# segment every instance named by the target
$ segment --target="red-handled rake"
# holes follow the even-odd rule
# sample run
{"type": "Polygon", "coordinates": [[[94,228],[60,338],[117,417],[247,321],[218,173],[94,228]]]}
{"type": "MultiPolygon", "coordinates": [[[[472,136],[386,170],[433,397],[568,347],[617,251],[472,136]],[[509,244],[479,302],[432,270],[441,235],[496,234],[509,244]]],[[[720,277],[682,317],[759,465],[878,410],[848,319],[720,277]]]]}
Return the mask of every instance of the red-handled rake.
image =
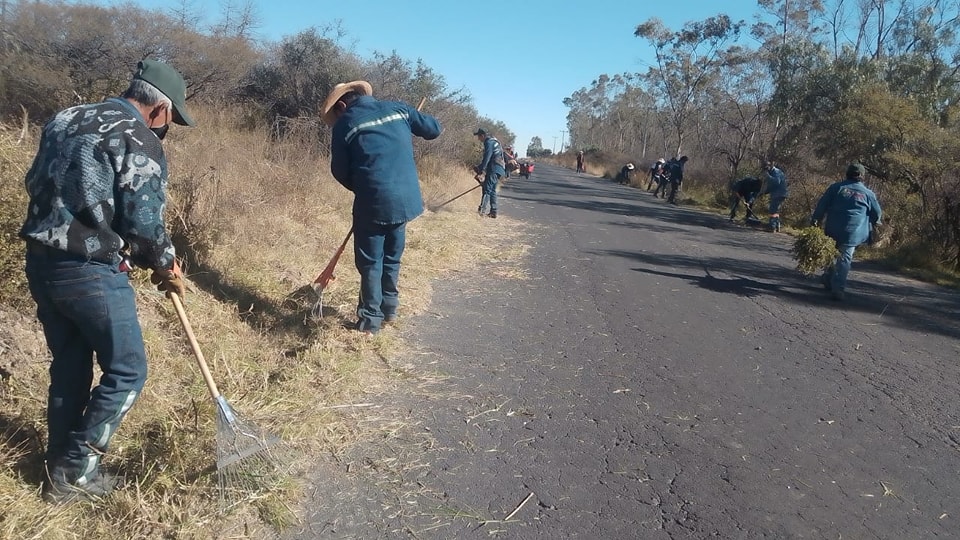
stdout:
{"type": "Polygon", "coordinates": [[[353,228],[351,228],[347,235],[331,259],[323,270],[313,282],[312,286],[318,295],[318,299],[311,311],[311,316],[315,318],[322,318],[323,296],[324,289],[337,278],[334,273],[337,263],[353,233],[353,228]]]}
{"type": "Polygon", "coordinates": [[[185,311],[180,297],[174,292],[169,292],[170,296],[187,337],[201,373],[211,395],[217,406],[217,421],[216,442],[217,460],[216,464],[221,503],[224,508],[269,489],[270,485],[279,479],[285,459],[280,456],[281,442],[279,438],[260,429],[251,422],[243,419],[230,405],[227,400],[220,392],[210,372],[185,311]]]}

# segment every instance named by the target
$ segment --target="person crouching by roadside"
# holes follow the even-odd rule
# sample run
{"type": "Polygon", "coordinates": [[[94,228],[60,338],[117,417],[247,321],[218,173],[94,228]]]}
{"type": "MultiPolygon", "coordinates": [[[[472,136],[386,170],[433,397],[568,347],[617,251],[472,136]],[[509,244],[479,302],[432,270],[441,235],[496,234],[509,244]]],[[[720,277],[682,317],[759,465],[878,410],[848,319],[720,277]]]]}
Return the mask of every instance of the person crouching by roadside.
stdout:
{"type": "Polygon", "coordinates": [[[405,103],[374,99],[371,85],[366,80],[336,84],[320,109],[322,120],[331,127],[331,172],[336,180],[355,195],[353,206],[353,223],[355,264],[361,278],[355,330],[371,335],[376,334],[384,324],[397,320],[399,306],[399,279],[402,255],[405,247],[405,228],[407,223],[423,213],[423,203],[415,161],[411,134],[428,140],[437,139],[442,130],[438,120],[405,103]]]}
{"type": "Polygon", "coordinates": [[[752,211],[752,206],[762,189],[762,181],[754,177],[745,177],[731,184],[731,207],[729,221],[734,221],[740,202],[745,204],[747,211],[747,220],[751,218],[756,219],[752,211]]]}
{"type": "Polygon", "coordinates": [[[498,208],[498,202],[497,187],[500,179],[505,173],[505,160],[502,148],[499,141],[482,128],[478,128],[474,134],[483,145],[483,152],[480,164],[474,167],[475,174],[475,180],[481,183],[483,193],[478,212],[481,216],[485,214],[486,209],[489,205],[489,211],[487,215],[491,218],[497,218],[498,208]]]}
{"type": "Polygon", "coordinates": [[[845,296],[845,286],[856,248],[868,240],[871,228],[879,224],[882,216],[882,210],[874,193],[862,183],[866,172],[864,166],[858,163],[852,163],[847,167],[845,179],[829,186],[819,200],[811,219],[813,226],[819,226],[825,220],[824,232],[835,241],[839,254],[834,264],[827,268],[820,280],[835,300],[843,300],[845,296]]]}
{"type": "Polygon", "coordinates": [[[632,179],[632,177],[635,167],[632,163],[628,163],[622,167],[618,175],[617,179],[619,184],[624,185],[629,185],[632,179]]]}
{"type": "Polygon", "coordinates": [[[141,61],[126,91],[118,98],[72,107],[57,113],[43,128],[38,152],[24,180],[29,196],[28,214],[19,234],[26,242],[26,275],[51,356],[47,409],[46,471],[41,492],[43,500],[56,504],[99,499],[109,494],[117,482],[99,464],[122,420],[139,397],[147,376],[147,360],[135,299],[127,274],[133,265],[153,270],[151,280],[161,290],[183,295],[186,290],[164,222],[168,173],[162,142],[170,124],[195,125],[185,108],[186,85],[181,75],[170,66],[150,59],[141,61]],[[94,356],[101,372],[98,385],[92,388],[94,356]]]}

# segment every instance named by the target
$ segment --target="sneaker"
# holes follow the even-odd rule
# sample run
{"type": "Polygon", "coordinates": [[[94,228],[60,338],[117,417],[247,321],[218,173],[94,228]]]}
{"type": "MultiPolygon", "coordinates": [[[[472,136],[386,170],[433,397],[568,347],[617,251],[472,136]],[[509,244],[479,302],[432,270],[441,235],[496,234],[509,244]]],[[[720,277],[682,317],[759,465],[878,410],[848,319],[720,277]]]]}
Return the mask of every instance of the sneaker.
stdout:
{"type": "Polygon", "coordinates": [[[101,500],[112,492],[117,483],[115,478],[111,475],[97,471],[93,479],[81,484],[67,481],[66,476],[63,471],[55,469],[50,472],[50,477],[44,480],[41,495],[44,501],[51,504],[67,504],[79,501],[95,502],[101,500]]]}
{"type": "Polygon", "coordinates": [[[845,295],[844,291],[840,290],[836,291],[832,291],[831,294],[832,299],[836,301],[841,301],[845,300],[845,295]]]}
{"type": "Polygon", "coordinates": [[[395,314],[391,314],[389,315],[385,315],[383,322],[383,324],[393,324],[397,322],[398,318],[399,317],[395,314]]]}
{"type": "Polygon", "coordinates": [[[488,213],[488,217],[493,218],[497,218],[497,214],[493,212],[489,214],[488,213]]]}

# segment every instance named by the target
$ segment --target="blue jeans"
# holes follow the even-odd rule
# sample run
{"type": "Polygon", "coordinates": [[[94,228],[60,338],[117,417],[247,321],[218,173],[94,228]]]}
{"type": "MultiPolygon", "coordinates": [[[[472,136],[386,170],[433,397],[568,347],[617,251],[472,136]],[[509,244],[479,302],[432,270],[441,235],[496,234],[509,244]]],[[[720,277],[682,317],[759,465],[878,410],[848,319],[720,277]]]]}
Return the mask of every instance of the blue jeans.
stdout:
{"type": "Polygon", "coordinates": [[[856,247],[856,245],[842,245],[838,244],[837,247],[840,253],[832,266],[827,269],[824,275],[824,281],[830,283],[830,290],[836,292],[843,292],[851,266],[856,247]]]}
{"type": "Polygon", "coordinates": [[[772,227],[779,228],[781,224],[780,219],[780,211],[785,201],[786,197],[771,197],[769,202],[770,226],[772,227]]]}
{"type": "Polygon", "coordinates": [[[354,245],[355,263],[361,278],[360,291],[357,311],[358,319],[357,329],[370,331],[376,333],[380,328],[384,319],[396,316],[399,305],[399,292],[398,288],[401,260],[405,245],[405,223],[385,225],[368,224],[364,225],[355,224],[354,229],[355,240],[354,245]]]}
{"type": "Polygon", "coordinates": [[[480,213],[484,213],[485,206],[489,205],[489,211],[492,215],[497,213],[498,203],[497,187],[500,177],[498,173],[492,172],[488,172],[482,185],[482,191],[483,195],[479,209],[480,213]]]}
{"type": "Polygon", "coordinates": [[[43,327],[48,347],[52,355],[47,415],[48,427],[47,460],[75,471],[76,478],[92,477],[99,465],[99,456],[107,451],[110,439],[142,390],[147,374],[147,363],[141,329],[137,316],[134,293],[126,274],[113,265],[84,259],[53,249],[30,247],[26,257],[26,273],[31,294],[37,305],[37,316],[43,327]],[[94,352],[102,373],[98,385],[92,389],[94,352]]]}

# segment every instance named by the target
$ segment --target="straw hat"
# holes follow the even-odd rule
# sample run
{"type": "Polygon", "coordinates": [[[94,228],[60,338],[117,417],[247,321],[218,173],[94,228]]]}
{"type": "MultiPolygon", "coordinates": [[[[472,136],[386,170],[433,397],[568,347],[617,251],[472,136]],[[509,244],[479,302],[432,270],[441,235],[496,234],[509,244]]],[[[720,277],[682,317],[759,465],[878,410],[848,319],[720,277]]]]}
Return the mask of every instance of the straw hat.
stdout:
{"type": "Polygon", "coordinates": [[[356,92],[362,95],[369,96],[373,95],[372,85],[365,81],[360,80],[344,83],[339,83],[330,91],[321,108],[321,117],[324,123],[331,126],[335,123],[336,118],[333,112],[333,107],[341,97],[350,92],[356,92]]]}

